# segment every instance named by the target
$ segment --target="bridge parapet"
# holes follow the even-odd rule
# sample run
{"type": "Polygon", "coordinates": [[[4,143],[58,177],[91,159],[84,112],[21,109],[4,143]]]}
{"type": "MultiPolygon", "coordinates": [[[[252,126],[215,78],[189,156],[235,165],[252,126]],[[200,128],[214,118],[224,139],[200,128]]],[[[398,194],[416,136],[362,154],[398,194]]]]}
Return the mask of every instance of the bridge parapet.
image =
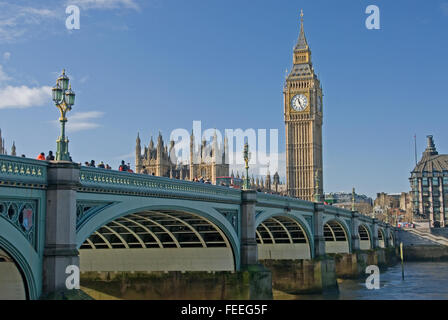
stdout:
{"type": "Polygon", "coordinates": [[[358,213],[358,217],[357,217],[360,222],[365,223],[369,223],[369,224],[373,222],[373,219],[372,218],[358,213]]]}
{"type": "Polygon", "coordinates": [[[350,219],[352,216],[352,211],[345,209],[327,205],[326,206],[325,204],[324,209],[325,214],[326,214],[338,217],[344,217],[350,219]]]}
{"type": "Polygon", "coordinates": [[[48,162],[37,160],[4,155],[0,155],[0,185],[24,186],[28,187],[32,186],[43,187],[47,185],[47,172],[48,162]]]}
{"type": "Polygon", "coordinates": [[[92,191],[97,192],[126,194],[168,196],[190,198],[201,200],[207,200],[241,203],[241,191],[231,188],[181,180],[174,180],[169,178],[124,172],[112,171],[96,168],[81,167],[80,175],[81,191],[86,192],[92,191]]]}
{"type": "Polygon", "coordinates": [[[261,192],[257,192],[257,207],[275,207],[280,208],[301,210],[308,211],[314,211],[314,203],[305,200],[283,196],[268,194],[261,192]]]}

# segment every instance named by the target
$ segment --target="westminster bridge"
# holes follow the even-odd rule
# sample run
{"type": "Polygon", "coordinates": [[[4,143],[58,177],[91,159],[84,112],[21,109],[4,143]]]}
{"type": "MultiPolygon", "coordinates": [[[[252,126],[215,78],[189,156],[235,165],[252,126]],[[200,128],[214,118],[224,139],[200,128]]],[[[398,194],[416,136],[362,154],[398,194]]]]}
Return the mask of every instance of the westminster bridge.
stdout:
{"type": "MultiPolygon", "coordinates": [[[[281,272],[275,272],[278,261],[296,261],[290,268],[302,268],[303,278],[307,267],[315,278],[317,267],[321,268],[321,279],[313,279],[325,287],[326,272],[342,271],[340,263],[347,263],[350,269],[356,259],[360,260],[363,253],[387,251],[395,247],[395,227],[355,212],[299,199],[180,180],[80,166],[70,162],[43,161],[0,155],[0,269],[0,287],[16,278],[21,279],[24,295],[30,299],[37,299],[47,294],[66,290],[66,267],[72,265],[79,266],[81,274],[112,272],[176,272],[239,273],[263,262],[265,269],[272,269],[272,282],[282,287],[281,272]],[[331,264],[321,264],[325,257],[332,257],[331,264]]],[[[300,286],[308,281],[302,278],[300,286]]]]}

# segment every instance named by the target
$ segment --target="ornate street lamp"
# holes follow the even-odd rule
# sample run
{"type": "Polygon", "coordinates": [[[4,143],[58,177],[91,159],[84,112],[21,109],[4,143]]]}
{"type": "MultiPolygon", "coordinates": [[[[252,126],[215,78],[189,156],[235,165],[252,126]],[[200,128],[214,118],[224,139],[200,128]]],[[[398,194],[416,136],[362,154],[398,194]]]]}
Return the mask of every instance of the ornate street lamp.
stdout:
{"type": "Polygon", "coordinates": [[[71,110],[74,104],[75,100],[75,93],[71,90],[71,86],[69,83],[69,79],[66,75],[64,69],[61,76],[57,79],[57,83],[52,89],[52,98],[56,106],[59,110],[61,114],[59,120],[61,124],[61,136],[58,138],[57,143],[56,161],[70,161],[70,156],[68,150],[68,144],[69,140],[65,137],[65,123],[67,122],[66,113],[71,110]]]}
{"type": "Polygon", "coordinates": [[[352,191],[352,210],[354,213],[355,209],[355,189],[353,186],[352,191]]]}
{"type": "Polygon", "coordinates": [[[243,190],[249,190],[250,188],[250,183],[248,171],[249,167],[248,163],[250,159],[249,147],[247,141],[244,146],[244,159],[245,163],[246,175],[243,184],[243,190]]]}

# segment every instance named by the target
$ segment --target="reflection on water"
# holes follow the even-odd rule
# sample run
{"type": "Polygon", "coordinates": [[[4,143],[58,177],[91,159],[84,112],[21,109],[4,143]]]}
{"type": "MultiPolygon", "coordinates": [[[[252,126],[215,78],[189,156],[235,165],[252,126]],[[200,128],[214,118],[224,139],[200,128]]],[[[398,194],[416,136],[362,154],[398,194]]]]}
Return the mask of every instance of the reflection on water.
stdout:
{"type": "Polygon", "coordinates": [[[355,300],[361,299],[386,300],[409,300],[414,299],[437,300],[448,300],[448,262],[410,262],[405,264],[405,279],[403,282],[401,271],[401,263],[389,268],[380,274],[380,289],[376,290],[367,290],[364,280],[341,280],[339,283],[339,293],[331,293],[312,295],[307,295],[293,296],[276,291],[274,294],[274,299],[290,299],[303,300],[307,299],[318,300],[326,299],[355,300]]]}

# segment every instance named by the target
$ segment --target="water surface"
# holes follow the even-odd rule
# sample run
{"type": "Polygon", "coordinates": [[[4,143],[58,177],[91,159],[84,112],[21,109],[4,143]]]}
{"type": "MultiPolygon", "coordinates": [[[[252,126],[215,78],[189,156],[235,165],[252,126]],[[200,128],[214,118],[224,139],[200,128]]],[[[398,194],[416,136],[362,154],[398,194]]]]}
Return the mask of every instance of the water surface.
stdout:
{"type": "Polygon", "coordinates": [[[380,289],[376,290],[370,290],[366,288],[365,280],[339,280],[339,293],[331,293],[312,295],[306,295],[294,296],[275,291],[274,295],[274,299],[295,299],[300,300],[307,299],[320,300],[324,299],[355,300],[363,299],[374,300],[382,299],[387,300],[412,300],[416,299],[431,300],[448,300],[448,262],[409,262],[404,265],[405,277],[402,281],[401,263],[387,269],[380,274],[380,289]]]}

